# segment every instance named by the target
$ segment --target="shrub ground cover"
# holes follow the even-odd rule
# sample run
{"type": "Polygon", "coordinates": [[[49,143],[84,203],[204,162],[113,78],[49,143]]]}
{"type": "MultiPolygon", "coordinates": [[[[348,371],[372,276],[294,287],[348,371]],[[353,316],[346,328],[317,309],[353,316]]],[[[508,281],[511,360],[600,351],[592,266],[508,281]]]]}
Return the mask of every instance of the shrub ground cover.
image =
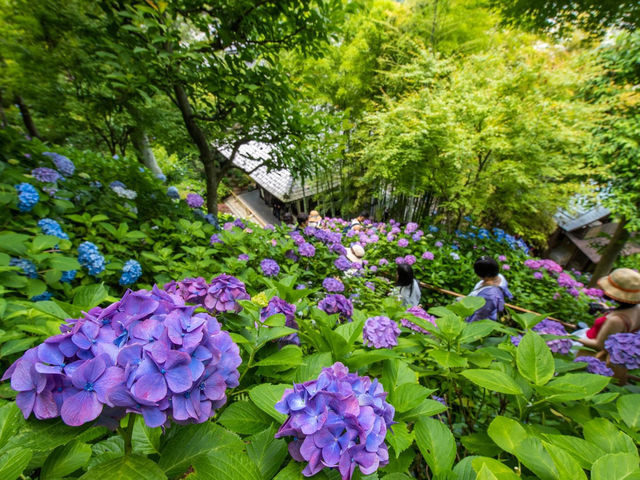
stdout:
{"type": "Polygon", "coordinates": [[[488,231],[469,223],[467,230],[446,234],[435,225],[369,224],[363,232],[342,233],[344,220],[328,219],[322,228],[293,233],[279,227],[263,229],[239,219],[224,219],[219,231],[197,209],[198,199],[180,199],[162,182],[126,159],[108,159],[92,153],[57,149],[52,156],[44,145],[6,136],[0,156],[2,172],[0,254],[0,360],[6,381],[0,388],[0,478],[84,478],[295,479],[307,474],[319,478],[442,479],[537,478],[631,478],[638,475],[638,387],[615,385],[605,367],[590,360],[574,363],[563,328],[542,315],[513,313],[503,321],[464,322],[482,300],[470,297],[458,302],[424,289],[421,307],[406,311],[390,293],[397,262],[411,263],[423,282],[464,293],[475,285],[472,262],[481,253],[498,259],[518,305],[568,321],[589,320],[588,305],[600,292],[584,289],[585,277],[528,255],[526,244],[501,231],[488,231]],[[366,264],[353,266],[343,254],[352,241],[364,245],[366,264]]]}

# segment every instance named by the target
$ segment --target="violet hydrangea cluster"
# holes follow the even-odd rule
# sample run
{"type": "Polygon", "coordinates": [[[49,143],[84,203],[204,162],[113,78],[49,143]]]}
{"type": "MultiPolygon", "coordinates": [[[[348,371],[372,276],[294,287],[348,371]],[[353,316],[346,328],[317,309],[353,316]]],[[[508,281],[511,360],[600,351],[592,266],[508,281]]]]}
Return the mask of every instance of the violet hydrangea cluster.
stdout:
{"type": "Polygon", "coordinates": [[[308,462],[302,473],[306,476],[313,476],[326,467],[339,470],[342,480],[351,480],[357,466],[364,475],[371,474],[388,463],[388,450],[384,441],[387,429],[393,425],[394,409],[386,400],[387,394],[378,380],[352,373],[341,363],[337,362],[333,366],[323,369],[317,379],[294,385],[292,389],[286,389],[282,398],[275,406],[276,410],[289,416],[276,434],[276,438],[293,436],[294,440],[287,446],[291,455],[297,462],[308,462]]]}
{"type": "Polygon", "coordinates": [[[343,283],[338,279],[332,277],[328,277],[323,280],[322,286],[329,292],[334,293],[339,293],[343,292],[345,288],[343,283]]]}
{"type": "Polygon", "coordinates": [[[270,277],[276,276],[280,273],[280,268],[278,264],[275,260],[267,258],[262,260],[260,264],[262,272],[265,276],[270,277]]]}
{"type": "Polygon", "coordinates": [[[308,257],[306,258],[314,257],[315,253],[315,248],[311,243],[305,242],[298,246],[298,253],[303,257],[308,257]]]}
{"type": "MultiPolygon", "coordinates": [[[[437,326],[435,317],[427,313],[420,305],[409,308],[406,312],[429,322],[435,326],[437,326]]],[[[403,318],[401,321],[401,325],[414,331],[425,334],[429,333],[427,330],[419,326],[410,320],[403,318]]]]}
{"type": "Polygon", "coordinates": [[[329,315],[334,314],[339,314],[342,321],[350,321],[353,313],[353,306],[351,301],[341,294],[329,294],[317,304],[319,308],[329,315]]]}
{"type": "Polygon", "coordinates": [[[400,333],[400,330],[396,322],[385,316],[375,316],[367,319],[363,328],[363,344],[379,349],[382,348],[391,348],[398,345],[398,337],[400,333]]]}
{"type": "Polygon", "coordinates": [[[334,262],[335,267],[339,270],[341,271],[345,271],[349,270],[352,266],[351,262],[344,255],[340,255],[334,262]]]}
{"type": "Polygon", "coordinates": [[[16,402],[26,419],[32,413],[39,419],[61,417],[66,424],[76,426],[95,420],[102,415],[105,422],[120,418],[130,412],[141,414],[149,427],[161,426],[170,419],[183,423],[200,423],[209,419],[226,401],[226,389],[237,386],[239,375],[237,368],[241,362],[238,348],[227,332],[222,331],[216,319],[206,313],[194,313],[196,306],[185,306],[180,298],[155,287],[151,290],[127,291],[121,300],[105,308],[95,307],[78,319],[71,319],[61,327],[61,334],[49,338],[38,346],[29,350],[6,371],[2,379],[11,378],[11,387],[18,392],[16,402]]]}
{"type": "Polygon", "coordinates": [[[44,183],[54,183],[58,181],[58,180],[62,178],[60,174],[55,170],[50,168],[44,167],[39,167],[31,170],[31,175],[37,180],[44,183]]]}
{"type": "Polygon", "coordinates": [[[233,312],[238,313],[243,309],[237,301],[250,299],[243,282],[232,276],[225,274],[221,274],[212,279],[211,283],[207,283],[202,277],[192,278],[187,278],[178,282],[173,281],[164,285],[163,289],[172,294],[177,294],[186,302],[202,306],[210,312],[214,313],[233,312]]]}
{"type": "MultiPolygon", "coordinates": [[[[263,323],[270,317],[277,314],[281,314],[285,316],[285,326],[294,329],[298,330],[298,325],[295,319],[296,306],[287,302],[279,297],[272,297],[269,301],[266,307],[263,307],[260,312],[260,319],[263,323]]],[[[296,333],[292,333],[284,338],[280,338],[278,342],[280,346],[291,344],[300,345],[300,341],[296,333]]]]}
{"type": "Polygon", "coordinates": [[[42,154],[51,158],[56,167],[63,175],[68,176],[72,176],[75,170],[75,166],[73,162],[68,158],[62,155],[52,152],[45,152],[42,154]]]}
{"type": "Polygon", "coordinates": [[[605,340],[605,350],[609,353],[610,363],[623,366],[628,369],[632,370],[640,368],[640,333],[620,333],[611,335],[605,340]]]}
{"type": "MultiPolygon", "coordinates": [[[[544,319],[532,328],[532,330],[542,334],[561,336],[568,336],[568,333],[562,324],[556,321],[544,319]]],[[[561,339],[553,339],[546,342],[552,352],[563,354],[569,354],[573,344],[569,338],[563,338],[561,339]]],[[[519,335],[511,338],[512,343],[517,346],[518,346],[522,337],[523,336],[519,335]]]]}
{"type": "Polygon", "coordinates": [[[587,356],[582,356],[574,358],[574,362],[582,362],[586,363],[586,371],[590,373],[597,374],[609,377],[613,376],[614,373],[612,369],[607,366],[605,362],[595,357],[587,356]]]}
{"type": "Polygon", "coordinates": [[[186,197],[186,202],[189,207],[194,208],[200,208],[204,204],[204,200],[203,197],[197,194],[193,193],[189,193],[186,197]]]}

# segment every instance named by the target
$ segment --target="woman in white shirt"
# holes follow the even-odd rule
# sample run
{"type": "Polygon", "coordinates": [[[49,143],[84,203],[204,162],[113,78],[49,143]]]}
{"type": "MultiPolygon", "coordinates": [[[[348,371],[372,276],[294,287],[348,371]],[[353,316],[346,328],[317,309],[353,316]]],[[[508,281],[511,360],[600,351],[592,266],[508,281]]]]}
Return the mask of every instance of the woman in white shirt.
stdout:
{"type": "Polygon", "coordinates": [[[396,294],[405,306],[412,307],[419,305],[421,296],[420,286],[418,282],[414,277],[413,271],[411,266],[406,264],[398,264],[397,269],[396,294]]]}

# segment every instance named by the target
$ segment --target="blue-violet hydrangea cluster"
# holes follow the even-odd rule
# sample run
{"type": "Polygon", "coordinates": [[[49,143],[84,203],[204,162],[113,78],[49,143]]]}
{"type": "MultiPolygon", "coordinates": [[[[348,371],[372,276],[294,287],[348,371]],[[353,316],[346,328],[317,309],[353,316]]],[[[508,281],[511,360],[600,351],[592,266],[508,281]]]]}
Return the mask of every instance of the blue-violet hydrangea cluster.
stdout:
{"type": "Polygon", "coordinates": [[[280,268],[278,264],[275,260],[267,258],[261,261],[260,265],[262,272],[265,276],[270,277],[276,276],[280,273],[280,268]]]}
{"type": "Polygon", "coordinates": [[[207,283],[202,277],[194,278],[187,278],[179,282],[172,282],[165,284],[163,288],[172,295],[178,295],[184,302],[196,304],[201,306],[213,313],[233,312],[238,313],[243,309],[237,300],[249,300],[250,296],[247,294],[245,284],[241,281],[234,277],[226,274],[221,274],[212,279],[211,283],[207,283]]]}
{"type": "Polygon", "coordinates": [[[28,183],[21,183],[14,186],[18,194],[18,209],[22,212],[27,212],[32,210],[34,206],[38,203],[40,197],[38,192],[35,187],[28,183]]]}
{"type": "Polygon", "coordinates": [[[401,332],[396,322],[385,316],[375,316],[367,319],[363,328],[363,342],[365,345],[372,346],[378,349],[383,348],[391,348],[398,345],[398,337],[401,332]]]}
{"type": "Polygon", "coordinates": [[[393,425],[394,409],[386,400],[387,394],[377,379],[372,380],[366,376],[362,377],[350,372],[343,364],[337,362],[332,367],[324,368],[317,379],[294,385],[292,389],[286,389],[282,398],[275,406],[276,410],[289,416],[277,432],[276,437],[293,436],[294,440],[287,446],[291,455],[296,461],[308,462],[302,473],[306,476],[313,476],[326,467],[339,470],[342,480],[350,480],[357,466],[364,475],[371,474],[388,463],[388,450],[384,441],[387,429],[393,425]]]}
{"type": "Polygon", "coordinates": [[[18,392],[16,402],[26,419],[32,412],[39,420],[60,416],[67,425],[77,426],[95,420],[101,415],[105,406],[109,407],[101,421],[112,422],[130,412],[141,414],[149,428],[165,425],[169,418],[181,423],[200,423],[208,420],[226,401],[226,389],[237,386],[239,375],[237,368],[241,362],[238,348],[227,332],[222,331],[216,319],[205,313],[194,313],[196,306],[186,306],[177,298],[155,287],[150,291],[127,291],[121,300],[105,308],[95,307],[78,319],[61,326],[61,334],[49,338],[39,346],[29,350],[6,371],[2,379],[11,378],[11,387],[18,392]]]}
{"type": "Polygon", "coordinates": [[[78,250],[79,254],[78,261],[81,265],[87,269],[89,274],[93,276],[99,275],[105,268],[105,259],[100,253],[96,245],[87,241],[79,245],[78,250]]]}
{"type": "Polygon", "coordinates": [[[339,314],[342,321],[350,321],[353,313],[353,306],[351,301],[341,294],[329,294],[317,304],[319,308],[329,315],[334,314],[339,314]]]}
{"type": "Polygon", "coordinates": [[[323,280],[322,285],[328,292],[335,293],[342,293],[345,288],[343,283],[338,279],[332,277],[328,277],[323,280]]]}
{"type": "Polygon", "coordinates": [[[197,194],[193,193],[189,193],[186,197],[186,202],[189,207],[194,208],[199,208],[203,206],[204,202],[204,201],[203,197],[197,194]]]}
{"type": "Polygon", "coordinates": [[[63,177],[55,170],[50,168],[44,167],[39,167],[31,170],[31,175],[37,180],[44,183],[54,183],[63,177]]]}
{"type": "Polygon", "coordinates": [[[42,154],[51,158],[56,167],[62,174],[66,176],[72,176],[75,170],[75,165],[71,160],[64,156],[56,153],[50,152],[45,152],[42,154]]]}
{"type": "Polygon", "coordinates": [[[574,362],[583,362],[587,364],[586,371],[590,373],[597,374],[609,377],[613,376],[614,373],[612,369],[607,366],[605,362],[595,357],[587,356],[575,357],[574,362]]]}
{"type": "MultiPolygon", "coordinates": [[[[285,316],[285,326],[294,329],[298,330],[298,325],[295,319],[296,306],[287,302],[279,297],[272,297],[269,301],[266,307],[263,307],[260,312],[260,318],[261,322],[265,322],[270,317],[277,314],[281,314],[285,316]]],[[[301,345],[297,333],[291,333],[291,334],[279,339],[277,343],[281,346],[288,344],[301,345]]]]}
{"type": "Polygon", "coordinates": [[[45,218],[38,221],[38,225],[41,229],[43,234],[57,237],[61,239],[69,239],[69,237],[62,229],[58,222],[52,219],[45,218]]]}
{"type": "Polygon", "coordinates": [[[126,286],[134,284],[139,278],[142,274],[142,269],[140,263],[134,259],[130,259],[124,264],[119,282],[120,285],[126,286]]]}
{"type": "Polygon", "coordinates": [[[621,333],[610,335],[605,342],[605,350],[609,353],[610,363],[623,366],[628,369],[632,370],[640,368],[640,333],[621,333]]]}
{"type": "MultiPolygon", "coordinates": [[[[569,336],[563,325],[556,321],[544,319],[531,329],[543,335],[569,336]]],[[[569,338],[563,338],[561,339],[553,339],[546,342],[552,352],[563,354],[569,354],[573,344],[569,338]]],[[[517,346],[518,346],[523,335],[519,335],[511,338],[512,343],[517,346]]]]}

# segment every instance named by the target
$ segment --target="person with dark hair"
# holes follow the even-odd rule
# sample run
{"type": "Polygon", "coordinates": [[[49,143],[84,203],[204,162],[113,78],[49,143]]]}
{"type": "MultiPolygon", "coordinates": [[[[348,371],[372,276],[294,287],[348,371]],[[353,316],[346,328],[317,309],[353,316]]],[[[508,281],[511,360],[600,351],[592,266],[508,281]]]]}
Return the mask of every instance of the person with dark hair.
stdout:
{"type": "Polygon", "coordinates": [[[295,228],[293,216],[291,212],[285,212],[282,216],[281,222],[289,228],[291,229],[295,228]]]}
{"type": "Polygon", "coordinates": [[[297,216],[297,223],[296,230],[297,230],[301,231],[305,229],[308,224],[309,215],[303,212],[299,212],[297,216]]]}
{"type": "Polygon", "coordinates": [[[467,318],[468,322],[485,319],[490,319],[496,321],[498,318],[498,313],[504,311],[505,297],[509,299],[514,298],[509,290],[507,282],[504,276],[499,273],[499,267],[497,263],[493,258],[486,256],[481,256],[474,264],[474,271],[481,280],[476,284],[469,296],[476,296],[484,298],[486,304],[467,318]]]}
{"type": "Polygon", "coordinates": [[[593,326],[584,332],[574,332],[579,336],[578,341],[583,345],[600,351],[604,349],[605,340],[611,335],[619,333],[632,333],[640,331],[640,274],[628,268],[621,268],[615,270],[609,275],[598,280],[597,285],[605,293],[605,298],[617,302],[617,306],[595,320],[593,326]]]}
{"type": "MultiPolygon", "coordinates": [[[[357,231],[362,230],[363,226],[363,222],[368,219],[369,219],[369,214],[368,212],[363,210],[360,213],[357,217],[351,220],[350,224],[347,229],[346,227],[345,230],[347,231],[352,229],[357,231]]],[[[345,233],[347,232],[342,232],[345,233]]]]}
{"type": "Polygon", "coordinates": [[[405,263],[397,265],[397,272],[396,289],[393,291],[406,307],[413,307],[419,305],[421,296],[420,286],[414,275],[413,270],[411,266],[405,263]]]}

